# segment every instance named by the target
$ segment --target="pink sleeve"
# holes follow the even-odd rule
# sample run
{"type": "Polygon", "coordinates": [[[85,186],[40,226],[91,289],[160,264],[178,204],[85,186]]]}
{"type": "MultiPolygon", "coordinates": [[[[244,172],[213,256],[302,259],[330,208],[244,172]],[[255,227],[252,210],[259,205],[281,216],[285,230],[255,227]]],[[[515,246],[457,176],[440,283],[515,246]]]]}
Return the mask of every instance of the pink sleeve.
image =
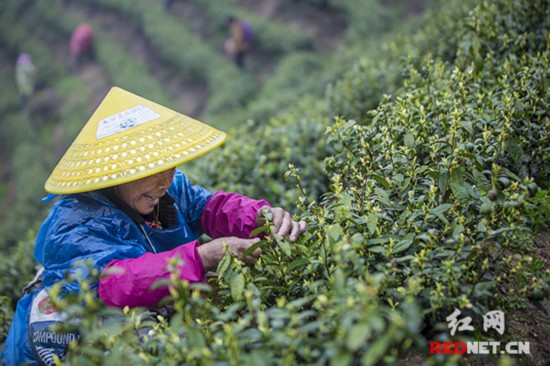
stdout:
{"type": "Polygon", "coordinates": [[[134,307],[154,307],[165,297],[169,295],[169,287],[165,285],[151,291],[151,286],[161,279],[169,279],[170,273],[167,267],[168,260],[178,255],[184,264],[177,267],[181,274],[180,279],[192,282],[205,281],[205,269],[197,249],[200,244],[197,240],[169,251],[156,254],[146,253],[142,257],[112,261],[106,266],[103,272],[104,276],[99,280],[98,296],[104,301],[106,305],[121,308],[125,306],[134,307]],[[117,269],[112,273],[105,275],[107,269],[117,269]]]}
{"type": "Polygon", "coordinates": [[[249,238],[251,233],[257,228],[256,220],[256,216],[259,209],[264,206],[272,207],[266,200],[255,200],[237,193],[227,193],[223,191],[217,191],[207,202],[201,217],[201,225],[203,230],[210,236],[214,238],[233,236],[244,238],[249,238]]]}

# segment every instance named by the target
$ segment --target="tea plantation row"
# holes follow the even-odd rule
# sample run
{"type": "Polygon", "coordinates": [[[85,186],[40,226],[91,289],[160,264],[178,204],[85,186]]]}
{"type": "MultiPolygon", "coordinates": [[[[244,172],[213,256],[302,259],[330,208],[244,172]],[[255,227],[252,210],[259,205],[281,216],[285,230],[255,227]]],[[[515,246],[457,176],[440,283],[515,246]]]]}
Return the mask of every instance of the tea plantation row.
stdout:
{"type": "MultiPolygon", "coordinates": [[[[450,356],[428,358],[427,340],[450,340],[445,318],[456,308],[473,317],[499,308],[509,314],[549,295],[550,278],[547,265],[534,255],[532,232],[544,225],[550,213],[548,183],[550,161],[550,114],[548,110],[550,73],[550,3],[540,0],[452,1],[443,2],[424,18],[423,28],[378,40],[379,51],[361,55],[358,48],[351,47],[341,59],[353,58],[355,63],[327,87],[325,98],[307,95],[263,125],[254,125],[252,133],[240,133],[222,149],[189,166],[188,171],[198,183],[269,199],[273,203],[296,208],[296,213],[308,222],[308,233],[295,245],[276,237],[262,243],[262,260],[251,269],[228,255],[218,268],[219,282],[208,285],[173,281],[173,301],[178,314],[169,321],[145,323],[140,309],[125,309],[123,320],[96,325],[114,312],[103,307],[88,290],[84,279],[79,298],[65,298],[57,304],[78,319],[83,343],[68,355],[68,364],[135,363],[172,365],[181,364],[288,364],[372,365],[397,363],[408,351],[418,353],[429,363],[457,364],[458,359],[450,356]],[[150,338],[140,340],[134,329],[148,326],[150,338]]],[[[31,242],[22,242],[10,262],[30,263],[25,253],[31,242]]],[[[0,268],[19,275],[19,269],[5,262],[0,268]]],[[[487,335],[476,332],[471,337],[483,341],[487,335]]],[[[517,340],[512,332],[502,338],[517,340]]]]}

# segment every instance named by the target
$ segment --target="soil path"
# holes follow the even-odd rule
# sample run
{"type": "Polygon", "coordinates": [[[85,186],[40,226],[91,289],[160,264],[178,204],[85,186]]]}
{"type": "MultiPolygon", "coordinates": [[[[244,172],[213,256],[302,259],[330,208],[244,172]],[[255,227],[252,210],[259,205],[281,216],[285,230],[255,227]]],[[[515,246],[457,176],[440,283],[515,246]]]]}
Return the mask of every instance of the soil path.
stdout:
{"type": "MultiPolygon", "coordinates": [[[[539,302],[530,302],[527,308],[516,311],[508,325],[511,328],[506,332],[509,334],[514,334],[514,340],[530,342],[530,354],[522,357],[518,363],[527,366],[545,366],[550,365],[550,350],[548,346],[550,338],[550,299],[547,294],[545,299],[539,302]]],[[[544,262],[544,269],[550,272],[550,227],[538,234],[535,238],[532,259],[544,262]]]]}

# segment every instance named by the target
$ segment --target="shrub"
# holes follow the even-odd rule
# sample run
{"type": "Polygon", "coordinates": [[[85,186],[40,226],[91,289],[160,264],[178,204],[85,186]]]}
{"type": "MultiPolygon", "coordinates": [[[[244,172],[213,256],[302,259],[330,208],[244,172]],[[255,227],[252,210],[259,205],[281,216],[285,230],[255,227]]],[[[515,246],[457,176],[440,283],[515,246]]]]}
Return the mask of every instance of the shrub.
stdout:
{"type": "Polygon", "coordinates": [[[269,124],[258,128],[255,122],[251,121],[235,130],[229,132],[230,139],[215,152],[182,167],[190,176],[194,182],[214,190],[234,191],[257,198],[264,198],[273,204],[292,210],[301,193],[294,182],[285,182],[285,173],[290,162],[302,171],[304,184],[307,188],[307,195],[311,198],[317,197],[326,190],[326,179],[322,177],[323,161],[330,150],[325,144],[323,137],[327,123],[324,105],[318,101],[303,99],[295,108],[271,120],[269,124]],[[238,136],[247,135],[246,139],[253,143],[243,143],[238,136]],[[310,110],[310,114],[302,114],[302,110],[310,110]]]}
{"type": "MultiPolygon", "coordinates": [[[[14,309],[17,301],[22,296],[22,290],[33,278],[38,267],[33,255],[35,231],[28,231],[26,237],[19,240],[16,246],[10,251],[10,255],[0,258],[0,274],[2,278],[11,280],[0,282],[0,295],[8,298],[9,300],[4,300],[3,304],[10,308],[14,309]]],[[[0,339],[8,334],[0,334],[0,339]]]]}
{"type": "Polygon", "coordinates": [[[328,80],[324,71],[324,67],[319,56],[308,52],[299,52],[283,58],[279,63],[272,77],[267,80],[258,96],[251,102],[246,107],[240,114],[247,116],[241,120],[251,119],[259,123],[266,123],[272,116],[276,116],[293,104],[298,99],[305,95],[311,95],[315,94],[321,96],[328,80]]]}
{"type": "Polygon", "coordinates": [[[11,322],[13,318],[13,310],[11,302],[11,298],[7,296],[0,295],[0,344],[4,342],[7,336],[11,322]]]}
{"type": "MultiPolygon", "coordinates": [[[[80,364],[107,359],[117,362],[229,364],[365,364],[396,363],[405,349],[426,347],[426,336],[450,338],[437,324],[456,308],[482,314],[495,309],[510,310],[526,306],[527,300],[548,296],[550,277],[532,253],[530,227],[540,223],[540,217],[531,215],[548,198],[536,186],[547,188],[549,115],[547,111],[548,49],[549,19],[534,12],[548,10],[547,1],[497,0],[466,9],[473,3],[456,1],[411,39],[424,39],[419,51],[393,63],[378,74],[366,65],[383,65],[383,61],[361,62],[337,83],[327,101],[305,98],[245,138],[251,145],[238,138],[188,170],[196,182],[267,199],[288,208],[298,203],[300,216],[309,222],[308,231],[294,244],[276,236],[260,243],[263,257],[254,267],[247,267],[231,256],[226,256],[217,269],[220,279],[211,285],[182,283],[174,273],[171,283],[176,314],[171,320],[161,319],[149,329],[150,338],[138,342],[131,329],[140,325],[139,309],[126,312],[126,320],[98,332],[92,328],[104,309],[86,290],[74,301],[88,305],[83,309],[66,302],[67,309],[86,320],[81,327],[84,338],[81,348],[69,353],[69,363],[80,364]],[[326,129],[340,103],[344,105],[345,116],[326,129]],[[380,80],[369,92],[369,80],[380,80]],[[440,34],[452,35],[446,45],[440,34]],[[281,171],[292,162],[286,174],[281,171]],[[283,176],[293,182],[284,184],[283,176]]],[[[396,52],[395,45],[388,45],[389,54],[396,52]]]]}
{"type": "MultiPolygon", "coordinates": [[[[391,304],[410,294],[406,283],[416,283],[415,294],[421,302],[424,312],[436,318],[445,309],[472,307],[480,314],[492,306],[510,308],[524,306],[528,294],[547,289],[547,277],[531,265],[531,241],[525,239],[531,223],[529,199],[538,184],[547,185],[547,159],[549,119],[545,102],[548,93],[542,86],[548,74],[548,48],[504,47],[500,43],[486,40],[483,34],[464,32],[458,44],[484,44],[484,60],[482,68],[464,51],[457,52],[456,61],[461,67],[428,57],[418,68],[410,64],[403,86],[394,97],[386,96],[363,122],[341,120],[330,129],[329,140],[333,142],[338,153],[327,160],[327,172],[331,178],[331,193],[325,197],[324,215],[317,215],[319,236],[353,243],[354,239],[364,243],[350,253],[350,263],[360,262],[370,270],[384,273],[384,295],[391,304]],[[498,293],[503,288],[509,290],[506,294],[498,293]]],[[[539,45],[544,42],[541,29],[548,29],[548,21],[532,14],[534,8],[521,1],[510,7],[506,0],[489,5],[482,4],[468,15],[465,21],[477,24],[480,19],[492,19],[493,23],[485,24],[484,31],[504,41],[519,29],[532,29],[521,36],[539,45]],[[530,18],[539,26],[524,26],[530,18]],[[508,22],[510,15],[508,10],[518,22],[508,22]]]]}

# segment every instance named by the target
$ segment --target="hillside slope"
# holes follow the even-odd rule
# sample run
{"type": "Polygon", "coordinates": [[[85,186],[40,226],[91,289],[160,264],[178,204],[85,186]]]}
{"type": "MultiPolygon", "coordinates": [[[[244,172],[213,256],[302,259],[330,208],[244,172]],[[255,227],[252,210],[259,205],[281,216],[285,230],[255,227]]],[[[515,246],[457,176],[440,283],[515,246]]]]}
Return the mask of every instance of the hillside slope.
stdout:
{"type": "MultiPolygon", "coordinates": [[[[88,0],[79,2],[62,1],[51,3],[24,1],[0,4],[3,26],[0,32],[1,60],[9,88],[4,88],[1,105],[23,119],[31,118],[45,145],[42,149],[49,161],[44,170],[49,171],[112,85],[118,85],[199,119],[203,119],[227,131],[252,119],[262,124],[299,95],[313,89],[320,96],[328,78],[319,77],[346,40],[346,32],[353,22],[343,6],[321,5],[314,1],[297,4],[289,0],[278,2],[269,1],[260,6],[250,1],[204,3],[200,1],[174,1],[171,9],[163,10],[161,1],[151,3],[149,7],[135,6],[133,1],[88,0]],[[247,70],[240,73],[228,57],[224,56],[220,47],[227,34],[225,19],[228,14],[237,14],[251,19],[257,26],[258,39],[251,53],[247,70]],[[29,114],[19,114],[12,74],[14,61],[20,51],[32,54],[38,70],[37,92],[29,114]],[[70,67],[69,41],[72,30],[81,22],[88,22],[95,29],[97,41],[95,59],[74,68],[70,67]]],[[[29,228],[32,215],[6,221],[6,213],[21,205],[27,206],[39,200],[43,194],[39,183],[47,179],[44,172],[36,177],[36,186],[26,193],[16,184],[14,171],[22,168],[14,166],[13,150],[5,149],[1,152],[5,158],[0,191],[1,217],[9,232],[0,241],[0,248],[5,247],[29,228]]],[[[3,139],[15,141],[8,130],[3,130],[3,139]]]]}

